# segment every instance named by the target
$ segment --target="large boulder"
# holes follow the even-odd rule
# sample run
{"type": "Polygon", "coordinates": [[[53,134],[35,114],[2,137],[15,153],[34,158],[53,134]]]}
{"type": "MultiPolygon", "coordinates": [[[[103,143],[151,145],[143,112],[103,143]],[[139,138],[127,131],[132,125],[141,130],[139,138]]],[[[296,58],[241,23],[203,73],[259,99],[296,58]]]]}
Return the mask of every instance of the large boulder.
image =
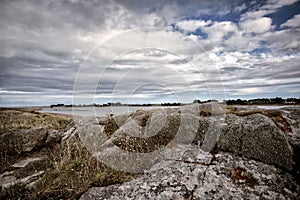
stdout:
{"type": "Polygon", "coordinates": [[[281,131],[271,119],[263,115],[259,114],[255,114],[243,117],[238,117],[234,115],[228,115],[226,121],[227,125],[225,126],[217,144],[217,146],[220,150],[233,152],[233,153],[260,160],[266,163],[273,164],[277,165],[286,169],[292,169],[293,163],[293,151],[284,132],[281,131]]]}

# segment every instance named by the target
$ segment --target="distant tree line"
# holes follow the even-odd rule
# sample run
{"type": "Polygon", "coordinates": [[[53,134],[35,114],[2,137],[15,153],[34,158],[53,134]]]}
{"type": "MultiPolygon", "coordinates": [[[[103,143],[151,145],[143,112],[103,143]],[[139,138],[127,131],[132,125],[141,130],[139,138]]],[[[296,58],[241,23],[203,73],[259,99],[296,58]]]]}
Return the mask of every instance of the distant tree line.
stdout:
{"type": "Polygon", "coordinates": [[[227,105],[262,105],[279,104],[290,104],[288,105],[300,104],[300,98],[289,98],[285,99],[280,97],[276,97],[274,98],[261,98],[246,100],[236,99],[238,100],[227,100],[225,101],[227,105]]]}
{"type": "Polygon", "coordinates": [[[149,104],[123,104],[119,102],[114,103],[110,102],[107,103],[103,104],[98,104],[94,103],[94,104],[73,105],[71,104],[67,105],[63,104],[56,104],[50,105],[51,108],[58,107],[91,107],[102,107],[119,106],[126,106],[135,107],[139,106],[140,107],[157,106],[179,106],[184,104],[178,103],[169,103],[153,104],[147,103],[149,104]]]}
{"type": "Polygon", "coordinates": [[[211,100],[202,101],[198,99],[197,99],[193,101],[194,105],[196,103],[200,103],[198,104],[203,103],[214,102],[218,102],[218,101],[213,99],[211,100]]]}
{"type": "MultiPolygon", "coordinates": [[[[226,103],[228,105],[263,105],[280,104],[280,105],[284,104],[293,105],[300,104],[300,98],[289,98],[285,99],[280,97],[276,97],[274,98],[261,98],[246,100],[239,99],[233,100],[226,100],[222,103],[226,103]]],[[[178,106],[185,105],[187,104],[179,103],[169,103],[153,104],[147,103],[149,104],[123,104],[119,102],[114,103],[112,102],[108,102],[110,103],[102,104],[98,104],[78,105],[74,105],[68,104],[70,105],[60,104],[55,104],[50,106],[51,108],[56,107],[64,107],[85,106],[104,107],[113,106],[139,106],[143,107],[152,106],[178,106]]],[[[218,101],[213,99],[211,100],[202,101],[198,99],[197,99],[192,102],[192,103],[196,104],[197,103],[218,102],[218,101]]]]}

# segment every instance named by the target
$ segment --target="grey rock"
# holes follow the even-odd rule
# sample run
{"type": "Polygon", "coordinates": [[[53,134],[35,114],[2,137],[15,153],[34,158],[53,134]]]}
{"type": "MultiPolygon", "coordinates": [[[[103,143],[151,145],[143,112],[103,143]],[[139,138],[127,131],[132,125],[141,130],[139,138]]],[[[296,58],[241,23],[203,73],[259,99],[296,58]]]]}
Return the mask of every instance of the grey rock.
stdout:
{"type": "Polygon", "coordinates": [[[78,134],[78,135],[81,140],[82,144],[86,147],[88,151],[92,153],[100,151],[102,148],[102,146],[108,139],[103,132],[103,126],[94,124],[85,124],[85,125],[77,127],[77,128],[74,132],[74,134],[78,134]]]}
{"type": "Polygon", "coordinates": [[[32,129],[26,130],[22,129],[16,130],[12,130],[8,131],[0,136],[1,146],[1,151],[5,151],[9,154],[21,154],[27,152],[31,152],[32,150],[37,148],[45,144],[45,142],[48,136],[48,130],[40,128],[35,128],[37,129],[32,129]]]}
{"type": "Polygon", "coordinates": [[[242,139],[244,135],[243,134],[242,129],[242,125],[241,118],[237,116],[232,114],[228,114],[226,117],[226,122],[225,120],[226,125],[223,129],[222,133],[219,138],[217,145],[218,148],[223,150],[225,151],[229,151],[237,154],[241,153],[242,147],[242,139]]]}
{"type": "Polygon", "coordinates": [[[236,154],[245,156],[250,158],[254,158],[270,164],[274,164],[287,169],[292,169],[293,163],[293,152],[291,147],[285,134],[276,126],[272,120],[265,116],[260,114],[254,114],[249,116],[243,117],[238,117],[234,115],[228,115],[226,121],[227,126],[225,126],[217,144],[217,146],[220,150],[232,152],[236,154]]]}
{"type": "Polygon", "coordinates": [[[151,169],[145,172],[145,174],[136,179],[121,184],[104,187],[94,187],[89,189],[86,193],[81,196],[80,200],[101,199],[204,199],[260,199],[260,197],[269,198],[283,198],[296,199],[300,193],[300,188],[290,175],[275,167],[261,162],[247,159],[231,155],[227,153],[221,153],[214,155],[200,151],[196,145],[182,147],[182,157],[176,160],[170,159],[161,161],[153,165],[151,169]],[[252,181],[243,180],[234,174],[236,169],[243,169],[249,176],[252,181]]]}
{"type": "Polygon", "coordinates": [[[293,161],[293,152],[291,147],[286,136],[274,123],[271,119],[263,115],[255,114],[242,118],[243,130],[242,132],[244,136],[241,154],[249,157],[258,159],[266,163],[275,164],[281,167],[288,169],[292,169],[293,161]]]}
{"type": "Polygon", "coordinates": [[[225,114],[226,112],[222,105],[216,102],[212,102],[210,103],[196,104],[186,105],[188,106],[183,106],[179,108],[182,114],[183,113],[189,113],[198,116],[212,116],[225,114]]]}
{"type": "MultiPolygon", "coordinates": [[[[283,115],[291,125],[293,132],[289,133],[285,132],[267,116],[260,114],[252,114],[243,117],[232,114],[225,115],[222,107],[216,104],[214,114],[209,114],[212,105],[208,104],[201,105],[195,104],[176,109],[158,110],[149,112],[139,111],[127,117],[122,117],[114,134],[98,147],[92,151],[94,156],[104,163],[113,168],[124,171],[144,173],[140,177],[125,183],[103,187],[93,187],[81,196],[81,200],[97,199],[224,199],[297,199],[300,194],[300,188],[294,177],[284,170],[292,170],[295,165],[296,151],[294,147],[298,145],[298,111],[292,110],[283,111],[283,115]],[[142,140],[146,140],[157,135],[162,135],[169,138],[168,142],[163,144],[157,151],[149,151],[141,153],[132,151],[132,147],[120,148],[116,142],[136,145],[142,140]],[[212,151],[215,145],[219,153],[212,151]]],[[[101,126],[89,124],[84,128],[87,132],[103,134],[103,130],[99,127],[104,127],[106,122],[103,118],[101,126]]],[[[148,144],[149,140],[140,147],[142,148],[148,144]]]]}
{"type": "MultiPolygon", "coordinates": [[[[160,140],[155,142],[159,148],[164,147],[170,143],[183,144],[188,144],[192,143],[196,144],[205,151],[212,151],[215,146],[220,150],[225,151],[255,159],[291,170],[294,164],[294,154],[287,135],[267,116],[259,114],[254,114],[243,117],[229,114],[225,117],[222,107],[216,103],[211,104],[194,104],[180,108],[181,112],[178,113],[178,109],[174,109],[149,111],[136,111],[133,115],[113,116],[118,122],[119,127],[110,138],[107,138],[103,132],[106,120],[102,119],[102,125],[96,124],[94,118],[82,119],[77,129],[84,144],[92,153],[99,156],[109,152],[107,149],[116,146],[121,147],[120,154],[123,150],[128,151],[148,152],[159,149],[146,146],[155,140],[160,140]],[[200,116],[200,111],[215,108],[217,115],[209,116],[200,116]],[[167,140],[162,144],[158,144],[163,140],[167,140]],[[130,144],[125,146],[121,144],[130,144]]],[[[111,154],[117,154],[117,148],[112,148],[111,154]]]]}
{"type": "Polygon", "coordinates": [[[61,132],[57,130],[48,130],[48,134],[45,142],[45,146],[50,146],[52,145],[60,142],[62,138],[62,132],[61,132]]]}
{"type": "Polygon", "coordinates": [[[33,157],[31,158],[27,158],[23,160],[21,160],[13,164],[12,166],[16,168],[22,168],[26,166],[30,163],[35,162],[33,161],[38,161],[44,159],[41,157],[33,157]]]}
{"type": "Polygon", "coordinates": [[[29,130],[21,130],[17,133],[19,138],[22,140],[22,151],[25,152],[29,152],[33,150],[35,148],[37,148],[44,145],[46,140],[48,136],[48,130],[44,129],[33,129],[29,130]]]}

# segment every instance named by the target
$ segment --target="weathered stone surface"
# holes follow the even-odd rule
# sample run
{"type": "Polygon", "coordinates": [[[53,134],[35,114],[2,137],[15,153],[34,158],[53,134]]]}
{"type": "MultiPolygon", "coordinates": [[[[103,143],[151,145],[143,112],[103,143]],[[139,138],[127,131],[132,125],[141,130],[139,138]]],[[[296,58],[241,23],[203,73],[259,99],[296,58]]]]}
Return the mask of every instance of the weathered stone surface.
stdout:
{"type": "Polygon", "coordinates": [[[21,160],[12,165],[13,167],[18,168],[22,168],[26,166],[30,163],[35,162],[33,161],[38,161],[44,159],[41,157],[34,157],[32,158],[27,158],[23,160],[21,160]]]}
{"type": "Polygon", "coordinates": [[[61,135],[62,133],[56,130],[49,130],[42,128],[37,128],[33,129],[30,129],[26,130],[22,129],[16,130],[12,130],[8,131],[0,136],[0,140],[1,142],[0,147],[2,151],[6,151],[9,154],[18,154],[27,153],[46,146],[50,146],[56,143],[60,142],[62,136],[61,135]]]}
{"type": "Polygon", "coordinates": [[[282,112],[283,118],[284,116],[290,126],[292,131],[286,133],[287,135],[288,140],[292,147],[294,154],[294,161],[295,163],[293,171],[294,175],[300,180],[300,107],[289,107],[281,110],[282,112]]]}
{"type": "Polygon", "coordinates": [[[292,144],[300,147],[300,108],[298,107],[289,107],[287,108],[281,109],[283,117],[286,119],[290,126],[292,130],[292,132],[288,132],[287,135],[290,143],[292,144]]]}
{"type": "Polygon", "coordinates": [[[0,143],[0,145],[1,151],[5,151],[9,154],[19,154],[32,151],[34,148],[38,148],[42,143],[44,144],[48,135],[48,131],[45,129],[36,128],[38,129],[22,130],[24,129],[16,130],[12,130],[8,131],[0,136],[1,145],[0,143]]]}
{"type": "Polygon", "coordinates": [[[107,186],[108,187],[90,188],[81,198],[81,200],[100,199],[204,199],[239,199],[243,198],[247,199],[259,199],[262,197],[266,199],[290,198],[296,200],[300,193],[300,189],[290,175],[271,165],[230,155],[226,153],[222,153],[214,155],[205,153],[195,146],[191,146],[185,146],[181,148],[182,154],[180,158],[173,159],[171,157],[156,164],[142,176],[134,180],[122,184],[107,186]],[[238,170],[242,170],[243,174],[239,175],[238,170]]]}
{"type": "MultiPolygon", "coordinates": [[[[188,144],[192,143],[196,144],[202,149],[206,151],[212,151],[215,145],[218,149],[240,155],[260,160],[266,163],[273,164],[291,170],[294,164],[293,151],[289,142],[288,137],[271,119],[264,115],[260,114],[251,114],[247,116],[237,116],[233,114],[223,115],[220,106],[214,106],[219,109],[218,115],[208,116],[201,116],[199,112],[204,109],[209,109],[210,104],[194,104],[196,105],[185,106],[181,108],[181,112],[178,113],[178,109],[174,109],[150,111],[138,111],[132,115],[128,115],[126,121],[124,116],[120,118],[122,122],[118,124],[118,127],[108,139],[104,134],[105,120],[102,119],[104,125],[95,125],[94,119],[85,119],[78,128],[78,131],[83,130],[80,135],[87,148],[93,153],[101,155],[104,151],[109,154],[117,154],[119,149],[113,148],[111,152],[106,149],[116,146],[126,151],[135,152],[150,152],[167,145],[171,142],[177,143],[188,144]]],[[[116,115],[115,119],[119,118],[116,115]]]]}
{"type": "Polygon", "coordinates": [[[223,127],[222,133],[219,138],[217,145],[218,148],[223,150],[225,151],[229,151],[237,154],[241,153],[242,147],[242,140],[243,136],[241,118],[237,116],[232,114],[228,114],[226,117],[226,122],[225,120],[226,125],[227,126],[223,127]]]}
{"type": "MultiPolygon", "coordinates": [[[[239,116],[232,114],[225,116],[221,109],[214,115],[209,114],[209,105],[192,105],[177,109],[172,109],[151,112],[150,118],[145,121],[145,115],[142,111],[127,120],[123,120],[124,124],[118,128],[113,136],[103,147],[102,153],[98,151],[98,155],[119,155],[120,149],[114,144],[113,139],[119,138],[126,133],[138,138],[146,138],[161,133],[164,127],[169,127],[171,118],[178,117],[178,129],[170,129],[171,132],[177,130],[174,138],[167,143],[164,149],[156,155],[157,160],[147,165],[149,169],[144,168],[144,175],[134,180],[121,184],[89,189],[81,198],[83,200],[94,199],[204,199],[296,199],[300,194],[300,188],[292,175],[282,170],[281,168],[291,170],[295,160],[294,150],[290,145],[291,137],[281,130],[273,120],[263,114],[251,114],[244,116],[239,116]],[[220,152],[215,155],[201,150],[205,144],[214,145],[214,139],[220,152]],[[141,120],[145,125],[141,136],[141,120]],[[198,145],[188,145],[192,143],[198,145]]],[[[294,139],[298,133],[294,133],[298,126],[295,111],[286,113],[287,122],[293,123],[292,127],[294,139]]],[[[115,167],[122,163],[116,158],[115,167]]],[[[139,162],[144,163],[142,159],[135,157],[139,162]]],[[[98,157],[100,161],[104,157],[98,157]]],[[[293,144],[297,143],[295,138],[293,144]]],[[[127,142],[123,140],[118,142],[127,142]]]]}
{"type": "Polygon", "coordinates": [[[293,161],[293,152],[286,135],[276,126],[272,120],[265,116],[260,114],[255,114],[244,117],[238,117],[234,115],[228,115],[226,121],[226,125],[221,136],[220,137],[217,145],[220,150],[228,151],[251,158],[254,158],[270,164],[275,164],[281,167],[288,169],[292,169],[293,161]]]}
{"type": "Polygon", "coordinates": [[[181,107],[178,109],[183,113],[189,113],[198,116],[208,116],[221,115],[226,113],[225,109],[223,108],[221,104],[214,102],[210,102],[212,103],[194,104],[193,104],[181,107]]]}
{"type": "Polygon", "coordinates": [[[46,139],[45,142],[45,146],[50,146],[54,144],[60,143],[60,142],[62,138],[62,132],[57,130],[48,130],[48,134],[46,139]]]}
{"type": "Polygon", "coordinates": [[[293,156],[292,148],[288,142],[286,135],[274,124],[272,120],[265,116],[259,114],[255,114],[242,118],[243,130],[242,132],[244,136],[243,141],[241,154],[249,157],[258,159],[266,163],[275,164],[284,168],[288,169],[292,169],[293,160],[292,156],[293,156]]]}
{"type": "Polygon", "coordinates": [[[103,132],[103,126],[94,124],[84,124],[86,125],[78,126],[77,129],[72,133],[76,134],[77,133],[81,140],[81,141],[88,151],[92,153],[100,151],[104,142],[108,140],[108,139],[103,132]]]}

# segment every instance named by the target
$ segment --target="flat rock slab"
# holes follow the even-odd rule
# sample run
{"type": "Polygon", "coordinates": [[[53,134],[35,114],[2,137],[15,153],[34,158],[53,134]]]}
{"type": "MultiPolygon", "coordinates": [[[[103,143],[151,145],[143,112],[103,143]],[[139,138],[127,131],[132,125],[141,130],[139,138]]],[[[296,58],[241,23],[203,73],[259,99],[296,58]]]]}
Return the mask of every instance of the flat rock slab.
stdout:
{"type": "Polygon", "coordinates": [[[18,179],[14,176],[9,174],[3,175],[0,179],[0,185],[2,188],[6,188],[17,184],[28,184],[38,179],[39,177],[45,173],[45,171],[38,171],[30,175],[20,179],[18,179]]]}
{"type": "Polygon", "coordinates": [[[198,199],[296,199],[300,196],[300,188],[291,175],[271,165],[265,164],[261,162],[238,157],[225,153],[220,153],[215,155],[209,154],[199,151],[194,151],[196,147],[188,146],[180,158],[172,159],[172,156],[167,159],[155,164],[151,169],[145,172],[145,174],[138,178],[121,184],[104,187],[94,187],[89,189],[86,193],[82,195],[81,200],[102,199],[198,199]]]}
{"type": "Polygon", "coordinates": [[[35,157],[33,158],[29,158],[19,161],[12,165],[13,167],[18,168],[22,168],[24,167],[30,163],[44,159],[41,157],[35,157]]]}

